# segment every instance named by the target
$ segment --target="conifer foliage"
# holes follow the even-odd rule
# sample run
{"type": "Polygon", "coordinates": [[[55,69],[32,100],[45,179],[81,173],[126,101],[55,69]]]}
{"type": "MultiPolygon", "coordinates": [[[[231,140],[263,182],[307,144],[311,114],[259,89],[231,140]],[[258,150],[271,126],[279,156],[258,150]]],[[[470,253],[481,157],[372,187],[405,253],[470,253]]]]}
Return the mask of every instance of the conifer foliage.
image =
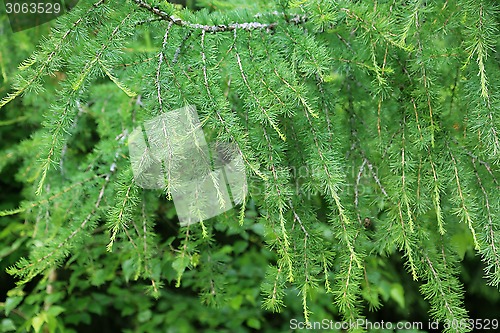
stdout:
{"type": "MultiPolygon", "coordinates": [[[[218,239],[221,234],[240,235],[255,229],[272,257],[261,284],[262,306],[271,312],[285,309],[287,289],[296,288],[295,301],[300,301],[304,321],[310,321],[312,299],[322,292],[339,312],[342,320],[362,319],[365,307],[380,308],[380,297],[369,278],[389,256],[401,256],[408,275],[420,285],[420,293],[430,303],[429,317],[439,321],[468,319],[459,269],[464,252],[471,246],[484,263],[484,282],[498,288],[500,281],[500,118],[498,28],[500,16],[494,0],[327,1],[319,0],[231,1],[200,1],[196,10],[154,0],[81,0],[72,11],[58,19],[48,36],[28,59],[21,63],[10,92],[1,99],[0,108],[13,115],[15,107],[24,104],[37,120],[43,115],[43,123],[26,139],[2,151],[0,168],[18,162],[16,179],[23,184],[23,199],[17,209],[1,211],[0,216],[29,224],[29,252],[7,270],[19,280],[18,291],[39,276],[50,286],[52,276],[75,265],[98,264],[115,255],[113,270],[122,270],[125,279],[149,281],[148,293],[160,298],[164,284],[182,286],[185,278],[206,304],[224,304],[226,256],[218,239]],[[146,120],[189,105],[196,106],[207,141],[233,144],[245,167],[249,189],[241,205],[212,219],[166,231],[161,226],[172,209],[170,179],[163,190],[146,190],[135,184],[128,151],[129,134],[146,120]],[[56,76],[56,89],[47,86],[56,76]]],[[[472,329],[466,325],[445,330],[463,333],[472,329]]]]}

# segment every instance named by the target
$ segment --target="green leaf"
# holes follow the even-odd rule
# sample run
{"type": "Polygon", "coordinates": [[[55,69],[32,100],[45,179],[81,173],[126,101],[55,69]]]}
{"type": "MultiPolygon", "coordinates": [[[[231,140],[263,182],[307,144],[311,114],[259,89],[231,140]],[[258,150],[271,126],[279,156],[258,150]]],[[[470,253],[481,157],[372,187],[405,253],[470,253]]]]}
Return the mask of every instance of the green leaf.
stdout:
{"type": "Polygon", "coordinates": [[[46,317],[45,313],[40,313],[40,314],[33,318],[32,319],[31,324],[32,322],[32,326],[36,333],[40,332],[40,330],[45,322],[46,322],[46,317]]]}
{"type": "Polygon", "coordinates": [[[404,290],[401,284],[397,283],[393,283],[391,286],[390,293],[391,298],[398,303],[398,304],[401,308],[405,308],[405,303],[404,290]]]}
{"type": "Polygon", "coordinates": [[[235,310],[239,310],[243,301],[243,297],[242,295],[238,295],[234,297],[233,297],[230,302],[230,306],[235,310]]]}
{"type": "Polygon", "coordinates": [[[182,275],[189,263],[189,257],[185,255],[182,255],[172,262],[172,266],[173,268],[177,273],[177,278],[176,287],[180,287],[180,280],[182,276],[182,275]]]}
{"type": "Polygon", "coordinates": [[[126,282],[129,282],[130,279],[134,274],[136,270],[135,259],[133,258],[126,260],[122,263],[122,271],[126,282]]]}
{"type": "Polygon", "coordinates": [[[47,310],[47,314],[51,316],[56,317],[60,314],[64,312],[66,309],[60,306],[52,306],[47,310]]]}
{"type": "Polygon", "coordinates": [[[172,266],[174,269],[174,270],[180,274],[182,274],[189,263],[189,257],[184,255],[177,258],[177,259],[172,262],[172,266]]]}
{"type": "Polygon", "coordinates": [[[13,297],[8,297],[5,302],[4,311],[5,311],[5,315],[8,316],[10,312],[14,309],[20,304],[23,299],[23,297],[17,296],[13,297]]]}
{"type": "Polygon", "coordinates": [[[252,328],[259,330],[261,328],[261,324],[259,320],[257,318],[253,317],[251,318],[249,318],[246,322],[249,327],[252,328]]]}
{"type": "Polygon", "coordinates": [[[15,331],[16,329],[16,327],[12,319],[6,318],[7,319],[3,319],[0,324],[0,331],[3,332],[8,332],[15,331]]]}
{"type": "Polygon", "coordinates": [[[141,312],[138,314],[138,321],[141,322],[146,322],[150,320],[152,316],[152,312],[150,310],[146,310],[141,312]]]}

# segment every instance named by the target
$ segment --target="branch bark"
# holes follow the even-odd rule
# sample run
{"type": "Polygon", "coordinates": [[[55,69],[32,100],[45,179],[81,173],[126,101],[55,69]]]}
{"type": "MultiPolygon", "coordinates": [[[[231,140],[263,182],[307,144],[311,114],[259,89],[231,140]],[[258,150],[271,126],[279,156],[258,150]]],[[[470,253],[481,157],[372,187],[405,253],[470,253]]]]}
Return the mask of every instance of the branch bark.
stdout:
{"type": "Polygon", "coordinates": [[[214,25],[206,25],[185,21],[173,15],[170,15],[157,7],[152,6],[149,4],[141,0],[133,0],[136,4],[152,13],[161,18],[161,19],[182,27],[186,27],[194,29],[198,29],[209,32],[213,32],[232,31],[236,29],[250,30],[263,29],[268,30],[272,30],[276,27],[277,23],[269,23],[251,22],[237,23],[214,25]]]}
{"type": "MultiPolygon", "coordinates": [[[[157,16],[159,19],[167,21],[179,26],[206,31],[207,32],[218,32],[233,31],[237,29],[246,30],[262,30],[271,31],[275,29],[278,24],[277,22],[269,23],[252,22],[234,23],[223,25],[206,25],[190,22],[169,14],[157,7],[149,4],[142,0],[133,0],[138,6],[147,10],[157,16]]],[[[289,19],[286,14],[282,13],[284,18],[287,23],[300,24],[306,22],[308,18],[303,15],[297,15],[289,19]]],[[[271,13],[275,15],[281,14],[277,12],[271,13]]],[[[262,16],[261,14],[257,14],[256,17],[262,16]]]]}

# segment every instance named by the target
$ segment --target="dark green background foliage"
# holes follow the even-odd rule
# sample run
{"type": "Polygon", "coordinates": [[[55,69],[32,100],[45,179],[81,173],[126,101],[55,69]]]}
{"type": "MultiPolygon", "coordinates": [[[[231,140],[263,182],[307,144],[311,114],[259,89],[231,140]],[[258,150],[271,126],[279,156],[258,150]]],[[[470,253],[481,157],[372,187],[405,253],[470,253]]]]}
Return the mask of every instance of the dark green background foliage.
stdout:
{"type": "MultiPolygon", "coordinates": [[[[499,185],[500,139],[498,26],[500,17],[494,0],[420,1],[322,1],[318,0],[232,1],[206,0],[175,5],[153,0],[80,0],[76,8],[54,22],[19,33],[11,32],[3,6],[0,18],[0,304],[0,331],[71,332],[211,332],[290,331],[289,319],[304,321],[332,320],[409,321],[446,321],[497,317],[500,312],[498,287],[500,280],[499,185]],[[128,152],[128,135],[146,119],[188,105],[196,106],[209,140],[237,144],[246,167],[249,191],[244,204],[219,216],[187,227],[179,227],[169,190],[144,190],[134,183],[128,152]]],[[[466,326],[446,331],[470,331],[466,326]]]]}

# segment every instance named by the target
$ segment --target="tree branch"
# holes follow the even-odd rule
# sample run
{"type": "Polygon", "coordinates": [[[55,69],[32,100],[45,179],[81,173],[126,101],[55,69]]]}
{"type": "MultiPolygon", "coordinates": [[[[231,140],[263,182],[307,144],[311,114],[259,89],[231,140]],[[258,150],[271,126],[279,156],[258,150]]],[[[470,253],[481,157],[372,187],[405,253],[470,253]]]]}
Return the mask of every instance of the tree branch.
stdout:
{"type": "MultiPolygon", "coordinates": [[[[143,8],[149,11],[163,20],[170,22],[176,25],[190,28],[195,29],[199,29],[208,32],[217,32],[232,31],[237,29],[248,30],[264,29],[268,31],[273,29],[277,26],[277,22],[271,23],[250,22],[238,23],[234,23],[226,25],[206,25],[189,22],[181,19],[173,15],[170,15],[157,7],[151,5],[141,0],[133,0],[138,6],[143,8]]],[[[300,20],[294,20],[290,20],[290,22],[300,22],[300,20]]]]}

